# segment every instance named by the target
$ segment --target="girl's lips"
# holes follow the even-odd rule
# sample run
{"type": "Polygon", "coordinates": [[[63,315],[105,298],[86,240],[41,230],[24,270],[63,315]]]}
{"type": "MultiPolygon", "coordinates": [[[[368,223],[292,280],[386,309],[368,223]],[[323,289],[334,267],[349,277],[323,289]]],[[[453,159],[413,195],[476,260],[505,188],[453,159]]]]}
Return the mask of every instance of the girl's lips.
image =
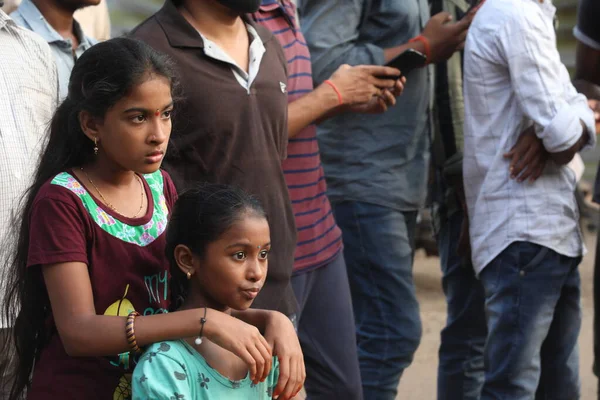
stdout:
{"type": "Polygon", "coordinates": [[[245,289],[247,290],[242,290],[242,292],[246,298],[247,297],[250,300],[252,300],[256,298],[260,291],[260,289],[245,289]]]}
{"type": "Polygon", "coordinates": [[[146,157],[147,162],[151,164],[157,163],[161,161],[164,155],[164,153],[160,152],[155,152],[148,154],[146,157]]]}

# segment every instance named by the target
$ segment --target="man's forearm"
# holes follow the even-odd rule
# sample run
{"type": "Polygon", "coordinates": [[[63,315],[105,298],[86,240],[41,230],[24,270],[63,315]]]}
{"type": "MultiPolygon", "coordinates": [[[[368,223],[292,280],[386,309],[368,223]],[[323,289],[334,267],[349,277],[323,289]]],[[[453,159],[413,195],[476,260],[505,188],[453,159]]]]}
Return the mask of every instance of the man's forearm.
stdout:
{"type": "Polygon", "coordinates": [[[323,117],[333,115],[332,111],[339,106],[337,94],[328,84],[323,84],[310,93],[289,104],[288,109],[288,137],[292,138],[309,125],[323,119],[323,117]]]}

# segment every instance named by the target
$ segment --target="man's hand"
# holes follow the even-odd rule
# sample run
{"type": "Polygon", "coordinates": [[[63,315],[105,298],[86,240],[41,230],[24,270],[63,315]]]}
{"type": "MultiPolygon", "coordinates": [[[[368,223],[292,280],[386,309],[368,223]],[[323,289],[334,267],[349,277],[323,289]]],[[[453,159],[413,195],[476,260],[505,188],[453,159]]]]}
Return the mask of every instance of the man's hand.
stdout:
{"type": "Polygon", "coordinates": [[[265,333],[265,338],[273,350],[273,355],[277,356],[279,361],[279,377],[277,385],[273,393],[273,398],[284,400],[288,400],[294,398],[302,388],[306,377],[303,354],[293,325],[289,319],[284,315],[278,312],[272,311],[267,323],[265,333]]]}
{"type": "Polygon", "coordinates": [[[532,183],[540,177],[547,161],[549,157],[549,153],[545,149],[542,142],[535,133],[534,126],[531,127],[522,132],[517,142],[508,153],[504,153],[504,157],[511,160],[509,168],[510,174],[512,179],[517,179],[518,183],[529,179],[532,183]]]}
{"type": "Polygon", "coordinates": [[[599,134],[600,132],[600,101],[593,99],[588,99],[588,103],[589,107],[593,110],[594,114],[595,121],[596,133],[599,134]]]}
{"type": "Polygon", "coordinates": [[[469,27],[473,19],[476,10],[474,10],[455,23],[451,22],[453,17],[447,12],[441,12],[431,17],[422,32],[422,36],[429,40],[430,48],[430,58],[427,62],[434,63],[446,60],[452,56],[455,51],[461,49],[464,45],[469,27]]]}
{"type": "Polygon", "coordinates": [[[380,97],[384,96],[383,89],[396,90],[397,85],[395,77],[399,77],[400,73],[399,69],[383,66],[368,66],[364,65],[358,66],[341,65],[335,73],[331,76],[330,80],[339,91],[344,105],[349,106],[370,103],[374,97],[380,97]],[[376,76],[383,77],[388,75],[391,79],[380,79],[376,76]]]}
{"type": "Polygon", "coordinates": [[[396,97],[400,96],[404,88],[404,84],[407,78],[403,77],[397,81],[393,90],[384,89],[380,97],[374,97],[367,103],[350,106],[349,111],[356,113],[375,114],[385,113],[388,109],[396,104],[396,97]]]}

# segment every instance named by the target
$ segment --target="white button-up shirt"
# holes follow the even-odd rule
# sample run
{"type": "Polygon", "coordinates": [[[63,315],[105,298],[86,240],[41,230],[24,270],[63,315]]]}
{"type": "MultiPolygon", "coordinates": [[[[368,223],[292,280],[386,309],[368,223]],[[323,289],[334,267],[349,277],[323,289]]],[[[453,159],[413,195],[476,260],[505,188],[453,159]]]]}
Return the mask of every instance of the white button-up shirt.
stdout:
{"type": "MultiPolygon", "coordinates": [[[[0,239],[6,246],[5,236],[9,231],[20,228],[11,224],[11,214],[20,205],[25,192],[32,182],[32,176],[36,168],[47,128],[50,122],[58,101],[58,76],[53,56],[47,43],[39,36],[17,25],[0,9],[0,109],[2,113],[0,119],[0,239]]],[[[0,285],[0,303],[2,303],[3,289],[0,285]]],[[[3,261],[0,268],[6,265],[3,261]]]]}
{"type": "Polygon", "coordinates": [[[574,257],[582,255],[585,251],[578,224],[578,209],[574,195],[576,180],[574,172],[568,166],[559,166],[549,160],[541,177],[534,183],[520,183],[510,178],[509,161],[502,156],[511,149],[524,129],[534,123],[537,134],[549,152],[558,152],[567,149],[577,142],[584,131],[579,121],[584,122],[590,135],[589,145],[594,146],[596,141],[594,117],[584,96],[577,93],[572,85],[566,68],[560,61],[553,24],[555,9],[548,0],[487,0],[477,14],[470,28],[466,42],[464,64],[465,132],[464,155],[464,181],[470,225],[473,264],[477,274],[508,246],[515,241],[527,241],[547,247],[563,255],[574,257]]]}

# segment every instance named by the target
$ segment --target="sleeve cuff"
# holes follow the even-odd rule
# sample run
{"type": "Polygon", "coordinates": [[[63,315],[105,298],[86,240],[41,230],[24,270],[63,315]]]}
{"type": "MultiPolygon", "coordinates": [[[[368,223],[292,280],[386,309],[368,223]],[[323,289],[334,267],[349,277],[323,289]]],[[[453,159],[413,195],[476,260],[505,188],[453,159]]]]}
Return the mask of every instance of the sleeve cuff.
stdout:
{"type": "Polygon", "coordinates": [[[542,138],[545,148],[548,152],[555,153],[566,150],[573,146],[579,139],[584,131],[579,120],[583,121],[590,135],[586,148],[595,146],[596,139],[595,130],[595,123],[593,113],[589,108],[586,103],[582,104],[578,104],[565,107],[559,111],[550,124],[542,131],[542,138]]]}

